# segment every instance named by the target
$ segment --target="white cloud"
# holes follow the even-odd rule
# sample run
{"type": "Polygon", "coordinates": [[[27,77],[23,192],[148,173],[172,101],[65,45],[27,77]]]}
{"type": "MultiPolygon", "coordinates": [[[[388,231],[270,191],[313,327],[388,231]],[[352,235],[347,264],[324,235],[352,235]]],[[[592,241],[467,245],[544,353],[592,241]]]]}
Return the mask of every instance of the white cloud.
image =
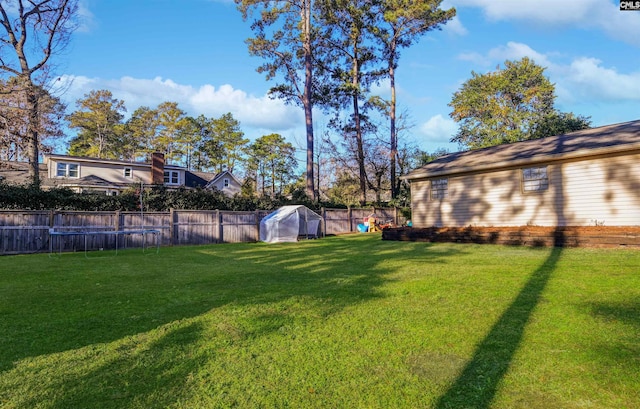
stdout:
{"type": "Polygon", "coordinates": [[[92,30],[96,23],[95,22],[94,14],[89,10],[89,7],[86,1],[80,1],[78,4],[78,31],[83,32],[88,32],[92,30]]]}
{"type": "Polygon", "coordinates": [[[625,101],[640,101],[640,72],[624,73],[619,72],[615,67],[604,67],[602,61],[595,58],[585,57],[579,57],[568,63],[562,63],[554,62],[555,53],[543,54],[522,43],[509,42],[506,46],[495,47],[484,54],[476,53],[461,54],[458,58],[493,69],[494,66],[503,64],[504,60],[517,60],[527,56],[534,60],[537,64],[548,68],[545,72],[556,87],[557,102],[562,104],[579,102],[598,101],[620,102],[625,101]]]}
{"type": "Polygon", "coordinates": [[[539,65],[550,67],[553,65],[546,55],[543,54],[536,51],[526,44],[515,42],[508,42],[505,47],[499,47],[493,50],[493,57],[514,60],[522,59],[524,57],[528,57],[535,61],[539,65]]]}
{"type": "Polygon", "coordinates": [[[627,74],[620,73],[614,68],[604,67],[599,59],[582,57],[577,59],[572,62],[566,71],[568,73],[563,78],[563,86],[573,91],[572,95],[576,100],[583,99],[595,99],[618,102],[623,101],[640,101],[640,72],[635,72],[627,74]]]}
{"type": "Polygon", "coordinates": [[[496,63],[501,64],[506,60],[519,60],[525,57],[531,58],[535,63],[544,67],[550,67],[553,65],[546,55],[540,53],[534,50],[526,44],[515,42],[509,42],[504,46],[500,46],[492,49],[484,55],[476,52],[470,53],[463,53],[458,56],[459,59],[469,61],[482,66],[494,66],[496,63]]]}
{"type": "Polygon", "coordinates": [[[457,133],[458,127],[455,121],[451,119],[443,117],[440,113],[431,117],[419,127],[420,133],[427,138],[427,143],[432,144],[448,144],[451,138],[457,133]]]}
{"type": "Polygon", "coordinates": [[[217,87],[208,84],[197,88],[190,85],[178,84],[171,80],[158,77],[151,79],[141,79],[128,77],[112,80],[69,75],[60,77],[59,83],[67,90],[61,98],[69,104],[71,111],[75,102],[93,90],[106,89],[111,91],[115,98],[123,100],[130,113],[141,106],[155,107],[163,102],[170,101],[175,102],[190,115],[195,116],[202,114],[211,117],[218,117],[230,111],[243,126],[280,131],[289,130],[304,124],[301,110],[296,107],[285,105],[284,101],[271,99],[267,96],[257,97],[250,95],[227,84],[217,87]]]}
{"type": "Polygon", "coordinates": [[[640,13],[623,11],[619,11],[619,3],[605,0],[517,0],[450,0],[451,4],[457,8],[466,7],[480,8],[488,19],[493,21],[510,20],[516,20],[551,26],[561,27],[572,26],[581,28],[601,30],[608,36],[640,47],[640,13]]]}
{"type": "Polygon", "coordinates": [[[384,79],[378,82],[371,85],[370,90],[371,94],[381,96],[387,98],[390,96],[391,87],[389,78],[384,78],[384,79]]]}
{"type": "Polygon", "coordinates": [[[608,6],[610,12],[602,16],[595,16],[593,22],[594,25],[600,28],[609,36],[616,39],[636,46],[640,46],[640,13],[633,11],[620,11],[618,7],[614,7],[610,4],[606,5],[602,4],[603,9],[608,6]]]}
{"type": "MultiPolygon", "coordinates": [[[[455,15],[452,19],[442,26],[442,31],[451,35],[463,36],[467,34],[468,30],[464,26],[461,21],[458,15],[455,15]]],[[[444,0],[440,7],[441,9],[446,10],[455,6],[448,0],[444,0]]]]}
{"type": "Polygon", "coordinates": [[[464,35],[468,34],[468,30],[464,26],[457,15],[449,21],[443,26],[442,30],[446,33],[454,35],[464,36],[464,35]]]}
{"type": "Polygon", "coordinates": [[[575,23],[585,19],[591,10],[598,7],[602,0],[566,0],[562,1],[552,0],[518,0],[517,2],[512,0],[450,0],[455,7],[474,7],[481,8],[488,19],[493,20],[499,20],[522,19],[537,22],[542,22],[550,24],[562,24],[575,23]]]}

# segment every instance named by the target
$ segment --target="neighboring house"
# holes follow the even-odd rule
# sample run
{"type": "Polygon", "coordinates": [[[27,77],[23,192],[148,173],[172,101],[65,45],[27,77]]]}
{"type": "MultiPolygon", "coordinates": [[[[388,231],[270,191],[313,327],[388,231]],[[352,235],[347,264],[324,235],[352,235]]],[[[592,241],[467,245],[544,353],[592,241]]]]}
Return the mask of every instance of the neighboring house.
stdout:
{"type": "Polygon", "coordinates": [[[229,197],[232,197],[236,194],[240,194],[242,185],[229,171],[224,171],[218,174],[205,185],[205,189],[215,188],[219,190],[229,197]]]}
{"type": "Polygon", "coordinates": [[[562,135],[446,155],[408,174],[405,178],[411,182],[412,207],[412,222],[414,227],[451,226],[583,226],[592,225],[621,226],[640,225],[640,120],[583,130],[562,135]]]}
{"type": "MultiPolygon", "coordinates": [[[[19,185],[26,185],[30,183],[29,174],[29,164],[26,162],[4,161],[0,161],[0,182],[1,182],[19,185]]],[[[47,170],[46,165],[39,163],[39,174],[41,179],[46,178],[47,170]]]]}
{"type": "MultiPolygon", "coordinates": [[[[65,187],[78,192],[100,192],[109,195],[116,195],[133,185],[140,185],[161,184],[169,188],[185,187],[190,188],[207,188],[208,184],[216,179],[216,175],[211,173],[192,171],[179,166],[165,164],[163,155],[155,152],[152,156],[152,162],[135,162],[52,154],[44,155],[44,161],[40,166],[40,175],[43,188],[58,187],[65,187]]],[[[0,180],[10,183],[23,184],[28,183],[28,164],[19,162],[1,162],[0,167],[0,180]]],[[[239,185],[238,181],[228,172],[229,178],[239,185]]]]}

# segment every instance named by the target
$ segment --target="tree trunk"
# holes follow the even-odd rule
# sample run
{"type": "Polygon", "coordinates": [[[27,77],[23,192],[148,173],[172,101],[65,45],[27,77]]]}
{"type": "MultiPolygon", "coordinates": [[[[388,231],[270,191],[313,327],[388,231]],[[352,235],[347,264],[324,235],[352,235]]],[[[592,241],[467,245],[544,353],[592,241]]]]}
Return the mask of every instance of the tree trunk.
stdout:
{"type": "Polygon", "coordinates": [[[274,198],[275,198],[276,185],[276,179],[275,168],[272,164],[271,167],[271,197],[274,198]]]}
{"type": "Polygon", "coordinates": [[[395,200],[399,189],[399,183],[396,182],[396,168],[397,146],[396,121],[396,98],[395,75],[394,62],[397,58],[396,55],[395,44],[393,44],[391,48],[391,54],[389,58],[389,66],[390,88],[391,92],[390,111],[389,115],[390,119],[390,172],[391,198],[395,200]]]}
{"type": "Polygon", "coordinates": [[[359,115],[358,96],[354,95],[353,99],[354,109],[355,131],[355,135],[357,147],[357,160],[359,172],[360,198],[360,204],[364,206],[366,203],[366,173],[364,161],[364,154],[362,134],[360,114],[359,115]]]}
{"type": "Polygon", "coordinates": [[[364,159],[363,139],[361,121],[359,110],[359,88],[360,84],[359,79],[359,65],[358,56],[356,52],[353,61],[352,84],[354,89],[353,102],[353,107],[355,126],[356,150],[357,148],[356,156],[359,172],[360,198],[360,203],[363,207],[366,203],[366,173],[364,159]]]}
{"type": "Polygon", "coordinates": [[[39,137],[38,133],[39,115],[38,95],[34,85],[29,78],[25,81],[26,91],[26,96],[28,115],[28,120],[26,136],[27,136],[27,152],[29,164],[29,177],[31,181],[31,186],[37,189],[40,189],[41,183],[39,172],[39,137]]]}
{"type": "MultiPolygon", "coordinates": [[[[260,169],[260,173],[262,177],[262,180],[261,187],[258,191],[260,197],[262,197],[266,196],[266,186],[265,188],[266,182],[266,173],[265,166],[261,164],[260,169]]],[[[258,186],[258,177],[256,177],[256,186],[258,186]]]]}
{"type": "Polygon", "coordinates": [[[302,29],[304,38],[303,43],[305,74],[305,80],[302,101],[305,116],[306,136],[306,148],[307,152],[306,159],[306,186],[305,188],[307,196],[313,201],[317,201],[317,193],[314,184],[314,137],[312,111],[313,105],[312,101],[313,83],[313,65],[311,40],[311,0],[303,0],[302,21],[302,29]]]}
{"type": "MultiPolygon", "coordinates": [[[[314,201],[317,201],[317,193],[314,184],[314,137],[312,117],[312,106],[309,97],[304,96],[303,101],[305,114],[306,134],[307,145],[306,150],[307,150],[306,161],[306,192],[308,197],[314,201]]],[[[310,80],[306,81],[310,83],[310,80]]],[[[311,87],[309,84],[309,90],[311,87]]]]}

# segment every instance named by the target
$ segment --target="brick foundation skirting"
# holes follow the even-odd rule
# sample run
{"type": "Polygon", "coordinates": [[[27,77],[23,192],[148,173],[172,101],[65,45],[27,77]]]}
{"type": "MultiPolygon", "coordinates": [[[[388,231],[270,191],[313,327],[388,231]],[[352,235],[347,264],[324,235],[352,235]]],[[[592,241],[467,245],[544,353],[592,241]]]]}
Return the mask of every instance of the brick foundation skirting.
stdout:
{"type": "Polygon", "coordinates": [[[408,227],[385,229],[382,233],[382,240],[430,242],[447,242],[514,245],[547,247],[551,246],[562,247],[621,247],[640,248],[640,226],[622,227],[588,226],[564,227],[543,227],[533,226],[511,227],[475,227],[424,228],[414,228],[408,227]]]}

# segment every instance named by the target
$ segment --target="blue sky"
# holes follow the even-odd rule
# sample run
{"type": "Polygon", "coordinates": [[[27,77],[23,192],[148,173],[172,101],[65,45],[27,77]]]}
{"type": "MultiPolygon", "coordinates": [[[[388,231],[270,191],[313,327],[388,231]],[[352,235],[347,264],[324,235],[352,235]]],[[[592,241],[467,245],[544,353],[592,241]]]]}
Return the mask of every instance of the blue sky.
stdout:
{"type": "MultiPolygon", "coordinates": [[[[403,50],[397,75],[399,107],[408,113],[414,126],[404,138],[409,138],[422,149],[431,152],[439,148],[455,151],[457,146],[448,142],[458,129],[449,116],[451,95],[475,72],[491,71],[508,59],[513,60],[528,56],[546,68],[546,74],[556,86],[556,105],[561,111],[590,116],[594,126],[639,119],[640,115],[640,11],[619,11],[619,0],[445,0],[443,7],[456,7],[458,16],[441,30],[429,33],[409,49],[403,50]]],[[[75,101],[92,90],[107,89],[124,101],[130,114],[141,105],[153,107],[164,101],[176,101],[189,115],[217,117],[231,111],[250,140],[270,133],[279,133],[300,148],[304,145],[304,120],[301,109],[269,98],[267,92],[271,84],[255,70],[262,60],[248,55],[244,40],[251,36],[249,22],[243,22],[232,0],[81,0],[83,23],[63,55],[56,56],[57,72],[67,89],[61,97],[73,112],[75,101]]],[[[323,132],[324,121],[318,115],[317,132],[323,132]]],[[[387,92],[383,83],[379,92],[387,92]]]]}

